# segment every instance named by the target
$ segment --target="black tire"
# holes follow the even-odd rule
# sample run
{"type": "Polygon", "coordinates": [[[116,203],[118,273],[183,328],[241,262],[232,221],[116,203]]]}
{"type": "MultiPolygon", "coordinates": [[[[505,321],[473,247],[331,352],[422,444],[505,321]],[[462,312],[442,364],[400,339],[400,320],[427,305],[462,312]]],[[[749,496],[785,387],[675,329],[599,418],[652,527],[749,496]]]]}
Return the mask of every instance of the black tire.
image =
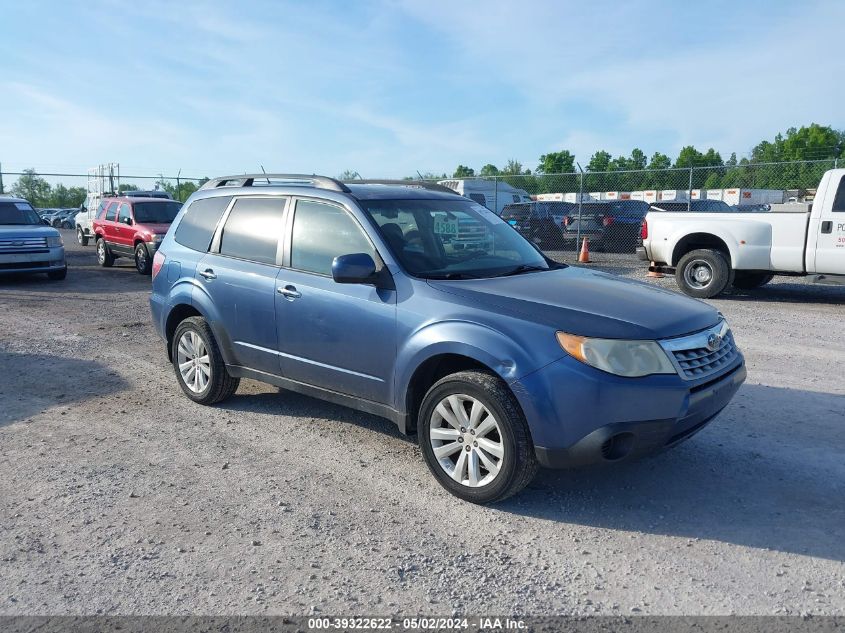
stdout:
{"type": "Polygon", "coordinates": [[[73,228],[70,223],[65,221],[61,223],[61,228],[67,230],[71,229],[73,228]]]}
{"type": "Polygon", "coordinates": [[[463,371],[443,378],[431,387],[423,400],[419,411],[417,428],[420,447],[425,461],[430,471],[443,487],[457,497],[473,503],[484,504],[500,501],[522,490],[534,477],[538,469],[533,442],[521,408],[507,385],[498,376],[478,371],[463,371]],[[435,454],[430,435],[432,417],[439,403],[449,395],[463,394],[478,400],[495,418],[499,423],[501,443],[504,449],[498,474],[486,485],[471,487],[453,480],[440,464],[435,454]]]}
{"type": "Polygon", "coordinates": [[[81,227],[77,227],[77,240],[80,245],[84,246],[88,245],[89,238],[85,234],[81,227]]]}
{"type": "Polygon", "coordinates": [[[733,285],[735,288],[747,290],[757,288],[763,286],[768,283],[773,279],[774,275],[763,272],[756,272],[736,271],[734,276],[733,285]]]}
{"type": "Polygon", "coordinates": [[[715,297],[725,290],[733,281],[733,272],[727,259],[722,252],[710,249],[698,249],[685,254],[676,265],[676,282],[680,289],[689,296],[702,299],[715,297]],[[697,277],[698,272],[707,279],[697,277]]]}
{"type": "Polygon", "coordinates": [[[102,237],[98,237],[96,241],[97,258],[98,264],[102,267],[110,267],[113,265],[115,258],[102,237]]]}
{"type": "Polygon", "coordinates": [[[56,280],[56,281],[65,279],[67,275],[67,267],[60,270],[47,272],[47,275],[50,280],[56,280]]]}
{"type": "Polygon", "coordinates": [[[241,379],[232,377],[227,370],[221,353],[208,323],[201,317],[189,317],[181,322],[177,327],[174,333],[171,352],[172,362],[178,383],[187,397],[193,401],[205,405],[211,405],[222,401],[230,397],[238,388],[241,379]],[[191,390],[185,382],[180,371],[177,351],[180,339],[188,331],[194,332],[201,338],[209,357],[210,375],[206,387],[198,393],[191,390]]]}
{"type": "Polygon", "coordinates": [[[151,265],[152,263],[149,254],[149,252],[144,243],[138,243],[135,248],[135,265],[138,272],[143,275],[151,275],[151,265]]]}

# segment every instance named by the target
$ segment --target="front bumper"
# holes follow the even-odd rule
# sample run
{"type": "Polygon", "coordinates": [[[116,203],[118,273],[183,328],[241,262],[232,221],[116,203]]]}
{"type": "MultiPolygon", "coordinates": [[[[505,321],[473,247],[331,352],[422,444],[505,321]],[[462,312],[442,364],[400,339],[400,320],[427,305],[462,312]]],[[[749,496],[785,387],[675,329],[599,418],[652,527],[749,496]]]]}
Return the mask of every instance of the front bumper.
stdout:
{"type": "Polygon", "coordinates": [[[514,383],[513,390],[523,409],[531,431],[537,458],[541,465],[554,468],[564,468],[628,459],[656,452],[675,445],[695,434],[717,415],[730,401],[746,378],[743,355],[738,354],[736,361],[717,376],[702,382],[686,381],[675,375],[658,375],[634,379],[617,377],[589,367],[570,357],[566,357],[514,383]]]}
{"type": "Polygon", "coordinates": [[[66,269],[65,250],[63,246],[49,248],[40,249],[36,252],[20,253],[6,253],[0,254],[0,274],[25,273],[44,273],[66,269]]]}

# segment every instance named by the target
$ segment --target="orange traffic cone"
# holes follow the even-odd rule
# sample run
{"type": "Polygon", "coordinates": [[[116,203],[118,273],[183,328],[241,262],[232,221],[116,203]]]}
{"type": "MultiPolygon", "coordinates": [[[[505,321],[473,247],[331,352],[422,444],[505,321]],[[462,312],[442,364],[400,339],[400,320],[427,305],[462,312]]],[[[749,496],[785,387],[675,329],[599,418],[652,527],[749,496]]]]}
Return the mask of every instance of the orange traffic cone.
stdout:
{"type": "Polygon", "coordinates": [[[647,277],[656,278],[663,278],[666,276],[656,268],[656,263],[652,260],[648,269],[647,277]]]}
{"type": "Polygon", "coordinates": [[[580,264],[581,263],[591,263],[589,252],[589,245],[588,238],[584,237],[582,243],[582,245],[578,260],[580,264]]]}

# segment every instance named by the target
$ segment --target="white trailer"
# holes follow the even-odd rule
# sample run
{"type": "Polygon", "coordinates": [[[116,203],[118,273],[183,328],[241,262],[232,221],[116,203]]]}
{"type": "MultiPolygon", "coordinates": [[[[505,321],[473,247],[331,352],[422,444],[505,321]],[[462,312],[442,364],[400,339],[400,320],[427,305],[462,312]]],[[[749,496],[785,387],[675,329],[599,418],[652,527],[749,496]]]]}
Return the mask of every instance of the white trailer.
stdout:
{"type": "Polygon", "coordinates": [[[518,189],[505,182],[485,179],[449,179],[439,181],[438,184],[448,187],[463,196],[471,199],[500,215],[506,205],[524,202],[533,202],[526,190],[518,189]]]}
{"type": "Polygon", "coordinates": [[[688,199],[688,190],[663,190],[659,192],[659,200],[664,201],[684,201],[688,199]]]}
{"type": "Polygon", "coordinates": [[[619,191],[609,191],[603,193],[603,200],[608,200],[612,201],[621,200],[631,200],[631,192],[619,191]]]}
{"type": "Polygon", "coordinates": [[[706,193],[706,199],[711,200],[715,200],[719,201],[723,199],[723,189],[708,189],[706,193]]]}
{"type": "Polygon", "coordinates": [[[750,205],[773,204],[782,204],[785,199],[785,190],[758,189],[730,188],[723,190],[723,195],[722,200],[730,205],[750,205]]]}
{"type": "Polygon", "coordinates": [[[658,201],[658,190],[645,190],[641,193],[644,195],[642,199],[650,204],[654,203],[654,202],[658,201]]]}
{"type": "Polygon", "coordinates": [[[602,197],[602,192],[589,192],[586,196],[585,200],[601,201],[602,197]]]}
{"type": "Polygon", "coordinates": [[[690,200],[703,200],[707,199],[707,190],[703,189],[691,189],[690,192],[690,200]]]}
{"type": "Polygon", "coordinates": [[[645,200],[644,193],[646,192],[642,191],[633,191],[630,195],[630,199],[634,200],[641,201],[645,200]]]}

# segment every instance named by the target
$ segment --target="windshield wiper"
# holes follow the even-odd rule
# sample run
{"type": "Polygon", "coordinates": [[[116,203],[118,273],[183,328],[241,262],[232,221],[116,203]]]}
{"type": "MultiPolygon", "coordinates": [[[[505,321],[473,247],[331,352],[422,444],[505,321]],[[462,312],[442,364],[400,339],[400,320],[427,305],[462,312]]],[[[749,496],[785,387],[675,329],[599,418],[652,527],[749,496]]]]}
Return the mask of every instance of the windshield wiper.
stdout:
{"type": "Polygon", "coordinates": [[[509,276],[527,273],[530,272],[544,271],[551,270],[551,267],[546,267],[534,265],[530,265],[522,264],[498,276],[509,276]]]}
{"type": "Polygon", "coordinates": [[[460,272],[449,272],[447,273],[437,273],[431,274],[421,273],[426,279],[437,280],[449,280],[472,279],[478,279],[478,276],[460,272]]]}

